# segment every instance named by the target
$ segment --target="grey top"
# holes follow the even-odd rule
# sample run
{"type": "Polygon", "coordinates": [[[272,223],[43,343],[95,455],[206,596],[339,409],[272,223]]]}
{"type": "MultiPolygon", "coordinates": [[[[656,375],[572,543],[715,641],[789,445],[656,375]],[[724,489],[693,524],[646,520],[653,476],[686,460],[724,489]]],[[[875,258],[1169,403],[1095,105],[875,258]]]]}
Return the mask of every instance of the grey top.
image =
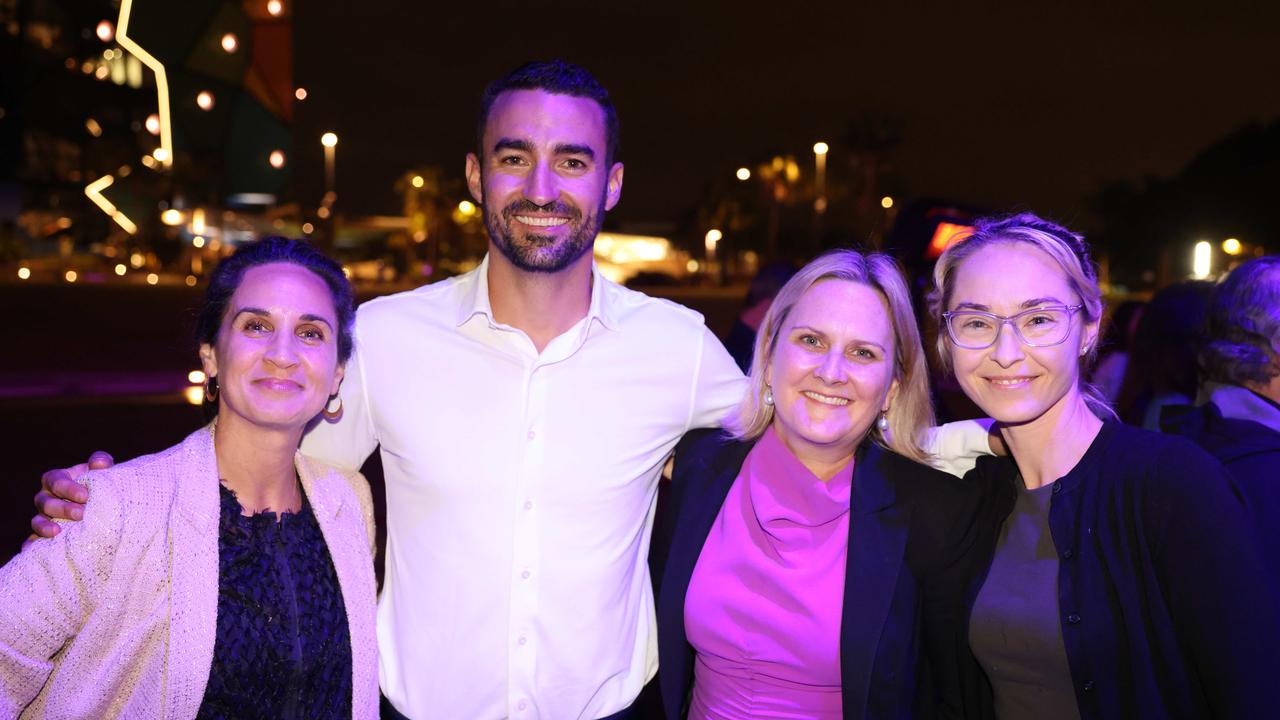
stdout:
{"type": "Polygon", "coordinates": [[[969,625],[969,644],[992,684],[996,717],[1002,719],[1034,717],[1038,720],[1078,720],[1080,716],[1062,636],[1058,595],[1059,559],[1048,524],[1052,484],[1032,490],[1026,489],[1019,475],[1016,504],[1002,526],[989,572],[974,602],[969,625]]]}

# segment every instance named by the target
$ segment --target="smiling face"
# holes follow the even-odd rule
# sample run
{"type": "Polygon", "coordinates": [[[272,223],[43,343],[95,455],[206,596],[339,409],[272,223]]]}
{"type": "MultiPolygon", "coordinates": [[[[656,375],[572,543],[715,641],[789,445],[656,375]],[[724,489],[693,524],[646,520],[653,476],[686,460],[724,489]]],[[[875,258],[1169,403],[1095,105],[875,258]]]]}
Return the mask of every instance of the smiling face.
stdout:
{"type": "Polygon", "coordinates": [[[206,374],[218,379],[219,422],[246,422],[261,429],[300,430],[321,411],[330,395],[337,392],[344,372],[337,359],[337,320],[332,296],[325,282],[306,268],[290,263],[272,263],[248,268],[231,298],[215,346],[201,345],[200,354],[206,374]]]}
{"type": "Polygon", "coordinates": [[[621,191],[623,168],[620,163],[608,164],[605,112],[593,99],[519,89],[498,95],[489,113],[483,140],[482,157],[467,155],[467,176],[471,194],[484,206],[484,217],[491,244],[513,265],[522,270],[548,273],[561,271],[589,254],[605,212],[616,205],[621,191]]]}
{"type": "Polygon", "coordinates": [[[786,446],[807,466],[844,464],[851,457],[879,414],[888,408],[896,392],[894,330],[885,299],[872,287],[844,280],[828,279],[817,282],[802,295],[780,327],[765,376],[775,402],[773,426],[786,446]]]}
{"type": "MultiPolygon", "coordinates": [[[[1070,330],[1062,343],[1045,347],[1031,347],[1022,343],[1008,325],[1002,327],[994,345],[983,349],[967,349],[951,344],[950,351],[956,378],[968,396],[989,416],[1005,424],[1023,424],[1037,419],[1079,397],[1080,357],[1097,338],[1098,324],[1085,321],[1082,311],[1071,315],[1070,330]]],[[[1035,307],[1080,305],[1081,301],[1061,267],[1047,253],[1029,244],[1001,242],[984,247],[962,261],[955,270],[954,285],[948,310],[974,309],[1008,317],[1035,307]]]]}

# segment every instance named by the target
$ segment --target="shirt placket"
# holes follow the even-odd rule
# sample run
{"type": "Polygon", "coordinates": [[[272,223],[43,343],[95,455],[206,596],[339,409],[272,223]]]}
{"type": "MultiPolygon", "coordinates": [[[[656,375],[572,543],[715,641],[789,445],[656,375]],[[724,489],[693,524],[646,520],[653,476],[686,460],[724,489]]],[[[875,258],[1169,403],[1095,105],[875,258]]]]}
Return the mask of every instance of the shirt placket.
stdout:
{"type": "Polygon", "coordinates": [[[520,461],[516,482],[516,508],[513,524],[513,547],[511,573],[508,668],[508,712],[510,717],[520,720],[539,717],[535,701],[538,695],[535,683],[537,659],[536,635],[534,621],[538,611],[538,590],[540,579],[541,491],[545,469],[545,403],[548,368],[533,360],[526,366],[523,385],[525,414],[523,418],[520,461]]]}

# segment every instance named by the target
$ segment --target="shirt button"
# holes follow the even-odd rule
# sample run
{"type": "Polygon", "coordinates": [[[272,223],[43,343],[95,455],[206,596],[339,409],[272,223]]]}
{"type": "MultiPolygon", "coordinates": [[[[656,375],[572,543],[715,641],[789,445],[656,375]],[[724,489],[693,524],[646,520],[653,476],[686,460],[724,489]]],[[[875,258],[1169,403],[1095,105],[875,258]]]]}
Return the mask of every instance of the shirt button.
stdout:
{"type": "Polygon", "coordinates": [[[1071,549],[1066,549],[1062,555],[1063,559],[1071,559],[1074,555],[1074,551],[1071,549]]]}
{"type": "Polygon", "coordinates": [[[1073,613],[1067,616],[1067,620],[1069,624],[1077,624],[1081,622],[1081,618],[1079,614],[1073,613]]]}
{"type": "Polygon", "coordinates": [[[524,579],[528,579],[530,576],[530,571],[526,570],[521,573],[521,578],[524,579]]]}
{"type": "Polygon", "coordinates": [[[527,510],[531,510],[533,506],[533,504],[531,500],[526,500],[523,505],[524,509],[527,510]]]}
{"type": "Polygon", "coordinates": [[[533,430],[529,430],[527,433],[527,439],[530,440],[534,440],[536,436],[536,432],[533,430]]]}
{"type": "MultiPolygon", "coordinates": [[[[523,636],[522,636],[518,638],[518,645],[524,646],[527,642],[527,638],[523,636]]],[[[522,708],[523,710],[523,705],[522,708]]]]}
{"type": "Polygon", "coordinates": [[[1088,693],[1092,691],[1094,687],[1094,681],[1090,680],[1084,683],[1082,687],[1083,692],[1088,693]]]}
{"type": "Polygon", "coordinates": [[[521,700],[517,705],[517,709],[521,711],[525,710],[527,706],[527,704],[525,701],[521,700]]]}
{"type": "Polygon", "coordinates": [[[1055,481],[1052,486],[1051,493],[1055,495],[1061,493],[1061,486],[1059,481],[1055,481]]]}

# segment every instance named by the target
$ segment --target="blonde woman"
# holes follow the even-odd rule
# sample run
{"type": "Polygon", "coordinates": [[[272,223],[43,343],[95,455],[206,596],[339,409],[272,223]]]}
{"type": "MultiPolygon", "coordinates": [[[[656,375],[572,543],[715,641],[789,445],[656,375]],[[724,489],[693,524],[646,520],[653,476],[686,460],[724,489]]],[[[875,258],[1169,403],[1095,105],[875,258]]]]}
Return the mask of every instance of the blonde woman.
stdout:
{"type": "Polygon", "coordinates": [[[998,423],[1012,457],[981,458],[968,478],[991,498],[984,505],[984,548],[972,584],[968,639],[984,674],[975,684],[980,706],[998,718],[1275,717],[1274,671],[1280,667],[1280,612],[1237,491],[1220,464],[1189,442],[1120,424],[1096,392],[1082,382],[1083,368],[1096,347],[1103,300],[1082,237],[1033,214],[982,220],[968,239],[948,249],[937,263],[932,308],[942,327],[938,349],[968,396],[998,423]]]}
{"type": "Polygon", "coordinates": [[[657,592],[661,694],[667,717],[692,719],[909,717],[915,715],[958,717],[962,713],[959,676],[963,647],[964,582],[968,575],[979,495],[962,481],[923,464],[929,457],[919,444],[932,419],[922,348],[904,281],[891,258],[845,250],[828,253],[806,266],[781,289],[764,319],[757,338],[748,391],[727,431],[693,431],[677,447],[670,502],[655,530],[651,557],[657,592]]]}

